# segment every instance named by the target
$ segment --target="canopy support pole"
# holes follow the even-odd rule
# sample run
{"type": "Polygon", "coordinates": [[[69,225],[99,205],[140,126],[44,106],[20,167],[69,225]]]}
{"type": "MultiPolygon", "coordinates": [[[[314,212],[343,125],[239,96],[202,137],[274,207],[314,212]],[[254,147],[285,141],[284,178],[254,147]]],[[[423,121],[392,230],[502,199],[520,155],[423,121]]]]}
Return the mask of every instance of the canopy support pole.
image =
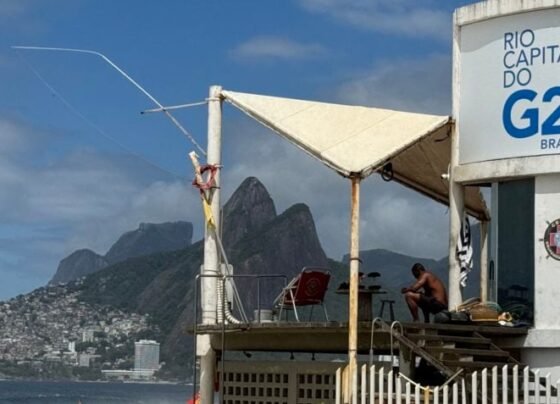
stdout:
{"type": "Polygon", "coordinates": [[[464,206],[464,187],[460,183],[456,183],[454,179],[454,171],[458,164],[459,145],[457,128],[454,124],[452,131],[450,165],[449,192],[449,216],[450,223],[449,256],[448,296],[448,305],[450,310],[453,310],[462,303],[462,293],[460,285],[460,265],[457,256],[457,244],[464,218],[465,209],[464,206]]]}
{"type": "Polygon", "coordinates": [[[348,390],[352,390],[346,392],[345,403],[357,404],[358,400],[358,368],[357,359],[358,337],[358,302],[359,280],[359,266],[360,262],[359,255],[359,222],[360,184],[361,178],[358,176],[351,176],[351,207],[350,240],[350,277],[349,282],[350,286],[349,293],[349,315],[348,348],[348,365],[347,374],[349,378],[346,384],[348,390]]]}
{"type": "MultiPolygon", "coordinates": [[[[207,220],[205,224],[204,259],[202,273],[210,276],[201,278],[201,292],[202,324],[215,324],[217,320],[216,303],[217,278],[211,276],[217,276],[220,272],[219,253],[216,235],[220,233],[220,171],[218,170],[215,177],[215,187],[210,190],[209,200],[215,228],[211,228],[212,224],[207,220]]],[[[221,136],[222,114],[221,86],[212,86],[209,91],[208,112],[208,130],[207,163],[217,166],[221,165],[221,136]]],[[[210,404],[214,402],[214,384],[216,369],[216,355],[211,347],[208,335],[203,335],[197,343],[198,350],[197,355],[201,357],[200,368],[200,396],[202,404],[210,404]]]]}
{"type": "Polygon", "coordinates": [[[486,302],[488,299],[488,221],[482,220],[480,223],[480,289],[480,297],[483,302],[486,302]]]}

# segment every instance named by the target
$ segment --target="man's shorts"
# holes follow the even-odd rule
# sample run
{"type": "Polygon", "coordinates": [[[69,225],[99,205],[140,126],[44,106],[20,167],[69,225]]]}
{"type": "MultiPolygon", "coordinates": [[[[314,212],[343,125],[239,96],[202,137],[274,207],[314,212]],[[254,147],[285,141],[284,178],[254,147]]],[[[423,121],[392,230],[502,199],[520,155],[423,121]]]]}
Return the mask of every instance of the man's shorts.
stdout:
{"type": "Polygon", "coordinates": [[[421,308],[426,310],[433,314],[435,314],[447,309],[447,306],[437,300],[433,297],[429,297],[421,294],[420,298],[419,305],[421,308]]]}

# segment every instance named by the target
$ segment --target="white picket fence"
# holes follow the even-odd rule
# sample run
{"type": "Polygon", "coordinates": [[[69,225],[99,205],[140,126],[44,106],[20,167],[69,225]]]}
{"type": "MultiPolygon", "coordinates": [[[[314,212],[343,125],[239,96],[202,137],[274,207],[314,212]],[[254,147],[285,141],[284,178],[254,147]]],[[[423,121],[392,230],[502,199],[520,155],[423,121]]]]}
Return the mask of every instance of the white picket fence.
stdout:
{"type": "MultiPolygon", "coordinates": [[[[362,365],[358,396],[353,400],[352,404],[496,404],[560,404],[560,379],[553,388],[550,373],[541,378],[539,370],[532,371],[527,367],[519,369],[518,365],[511,366],[505,365],[501,368],[496,367],[476,372],[463,378],[457,378],[446,385],[431,388],[418,385],[399,373],[381,367],[362,365]]],[[[336,391],[335,404],[343,404],[342,391],[342,369],[338,369],[336,375],[336,391]]]]}

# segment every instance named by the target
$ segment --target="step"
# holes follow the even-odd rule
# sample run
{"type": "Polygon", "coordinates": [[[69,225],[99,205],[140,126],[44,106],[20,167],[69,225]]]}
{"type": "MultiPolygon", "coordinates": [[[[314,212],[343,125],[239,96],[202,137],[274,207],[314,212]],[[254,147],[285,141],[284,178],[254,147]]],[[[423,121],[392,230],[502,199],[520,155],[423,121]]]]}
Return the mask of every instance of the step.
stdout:
{"type": "Polygon", "coordinates": [[[447,342],[464,343],[481,344],[488,345],[491,343],[491,339],[478,337],[472,337],[452,336],[448,335],[428,334],[409,334],[405,336],[414,341],[424,340],[425,341],[438,341],[447,342]]]}
{"type": "Polygon", "coordinates": [[[497,350],[480,349],[462,348],[452,348],[433,346],[426,346],[425,350],[433,354],[447,354],[460,355],[473,356],[496,357],[509,357],[509,353],[505,351],[497,350]]]}
{"type": "Polygon", "coordinates": [[[508,363],[506,362],[500,362],[478,361],[450,361],[444,360],[443,363],[448,367],[453,369],[458,368],[463,368],[467,370],[474,370],[486,368],[491,368],[495,366],[501,367],[508,363]]]}

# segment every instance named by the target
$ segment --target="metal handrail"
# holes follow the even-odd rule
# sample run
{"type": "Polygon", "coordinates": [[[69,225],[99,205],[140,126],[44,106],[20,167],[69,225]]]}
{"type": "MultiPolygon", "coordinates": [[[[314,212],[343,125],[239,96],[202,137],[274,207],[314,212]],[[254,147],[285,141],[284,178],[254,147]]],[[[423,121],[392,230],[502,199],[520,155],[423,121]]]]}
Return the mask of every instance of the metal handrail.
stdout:
{"type": "Polygon", "coordinates": [[[376,317],[372,320],[371,325],[371,337],[370,341],[369,358],[369,366],[371,367],[373,364],[373,358],[374,350],[373,346],[374,336],[374,332],[375,324],[378,322],[384,323],[384,320],[380,317],[376,317]]]}

